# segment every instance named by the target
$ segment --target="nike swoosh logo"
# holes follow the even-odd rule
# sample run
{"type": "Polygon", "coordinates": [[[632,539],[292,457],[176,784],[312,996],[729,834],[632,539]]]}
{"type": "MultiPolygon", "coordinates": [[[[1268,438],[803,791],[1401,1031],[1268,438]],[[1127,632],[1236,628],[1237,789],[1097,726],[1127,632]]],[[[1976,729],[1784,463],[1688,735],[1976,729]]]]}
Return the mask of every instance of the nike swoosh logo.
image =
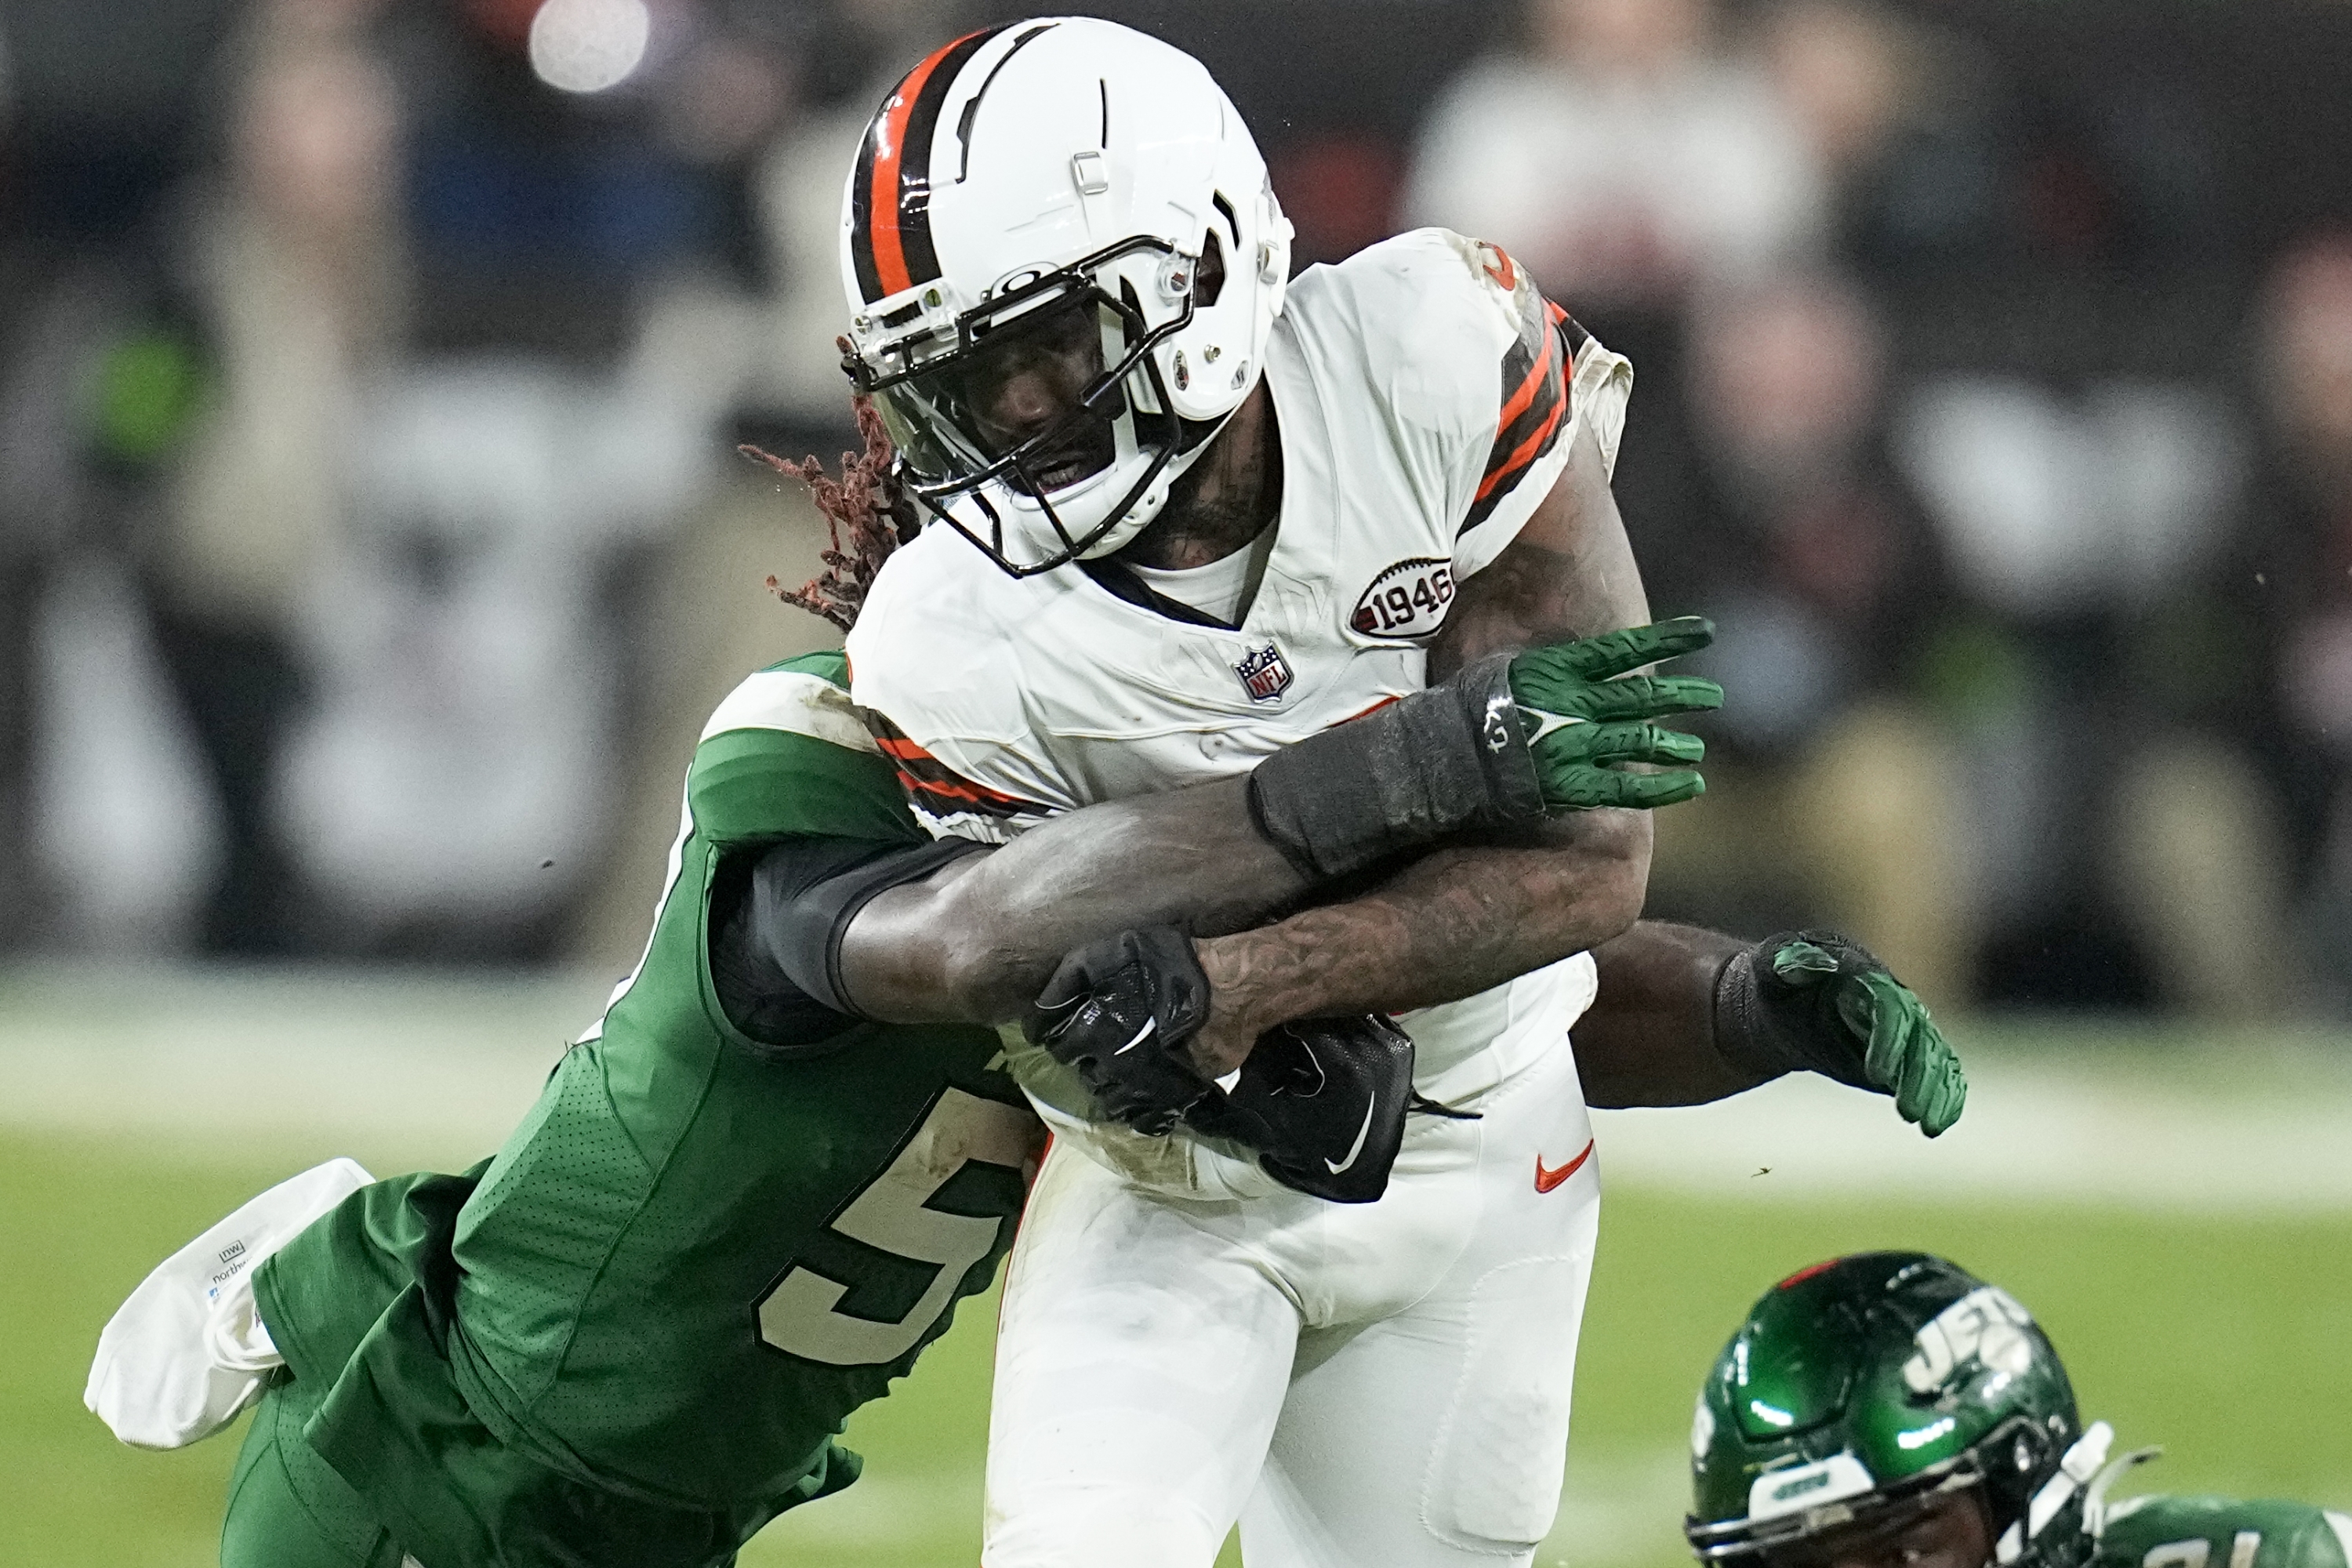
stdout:
{"type": "Polygon", "coordinates": [[[1156,1026],[1156,1018],[1148,1017],[1134,1037],[1125,1045],[1112,1054],[1116,1055],[1124,1054],[1137,1046],[1151,1035],[1156,1026]]]}
{"type": "Polygon", "coordinates": [[[1362,1151],[1377,1104],[1376,1100],[1368,1106],[1362,1124],[1345,1160],[1338,1163],[1331,1162],[1327,1158],[1325,1163],[1330,1173],[1337,1175],[1344,1173],[1353,1166],[1362,1151]]]}
{"type": "Polygon", "coordinates": [[[1595,1142],[1590,1140],[1584,1149],[1565,1164],[1555,1169],[1547,1169],[1538,1152],[1536,1157],[1535,1188],[1540,1194],[1547,1194],[1554,1190],[1584,1165],[1593,1153],[1595,1142]]]}

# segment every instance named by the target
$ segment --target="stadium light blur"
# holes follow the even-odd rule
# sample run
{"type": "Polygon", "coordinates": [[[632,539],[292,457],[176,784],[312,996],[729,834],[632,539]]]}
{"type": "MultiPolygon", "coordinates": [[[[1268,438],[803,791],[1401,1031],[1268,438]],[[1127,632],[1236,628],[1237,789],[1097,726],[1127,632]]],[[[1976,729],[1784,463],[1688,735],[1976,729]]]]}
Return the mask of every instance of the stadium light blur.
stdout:
{"type": "Polygon", "coordinates": [[[533,16],[528,36],[530,63],[540,79],[561,90],[584,94],[608,89],[630,77],[644,58],[650,31],[650,13],[643,0],[546,0],[533,16]]]}

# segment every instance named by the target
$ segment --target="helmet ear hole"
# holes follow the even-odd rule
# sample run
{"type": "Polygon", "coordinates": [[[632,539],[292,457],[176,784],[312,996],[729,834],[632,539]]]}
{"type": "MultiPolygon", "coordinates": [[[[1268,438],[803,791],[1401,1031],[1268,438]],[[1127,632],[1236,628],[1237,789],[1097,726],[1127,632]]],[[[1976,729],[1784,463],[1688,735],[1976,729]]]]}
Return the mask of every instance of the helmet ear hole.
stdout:
{"type": "Polygon", "coordinates": [[[1223,247],[1216,230],[1211,229],[1205,233],[1202,250],[1195,269],[1193,298],[1196,308],[1210,308],[1217,303],[1226,274],[1223,247]]]}

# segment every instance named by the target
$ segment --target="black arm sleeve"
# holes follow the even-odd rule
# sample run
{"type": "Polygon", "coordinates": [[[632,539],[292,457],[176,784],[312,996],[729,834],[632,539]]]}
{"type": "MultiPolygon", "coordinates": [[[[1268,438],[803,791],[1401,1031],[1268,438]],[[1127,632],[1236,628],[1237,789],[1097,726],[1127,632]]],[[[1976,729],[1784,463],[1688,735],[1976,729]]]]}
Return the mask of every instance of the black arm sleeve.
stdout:
{"type": "Polygon", "coordinates": [[[715,876],[709,917],[710,962],[714,989],[729,1021],[748,1037],[777,1054],[792,1055],[821,1047],[862,1019],[840,986],[839,954],[842,934],[865,903],[888,888],[922,879],[955,859],[986,847],[955,839],[914,846],[845,838],[797,837],[726,856],[715,876]]]}

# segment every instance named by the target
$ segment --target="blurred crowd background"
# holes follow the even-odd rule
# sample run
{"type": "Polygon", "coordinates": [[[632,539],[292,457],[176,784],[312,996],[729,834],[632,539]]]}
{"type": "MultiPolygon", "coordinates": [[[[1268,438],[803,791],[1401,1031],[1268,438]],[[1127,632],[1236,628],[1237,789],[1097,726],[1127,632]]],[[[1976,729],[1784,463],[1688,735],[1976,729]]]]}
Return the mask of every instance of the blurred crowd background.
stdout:
{"type": "MultiPolygon", "coordinates": [[[[2216,1019],[2352,1013],[2352,4],[2303,0],[1139,0],[1094,7],[1201,55],[1252,121],[1309,264],[1429,222],[1500,242],[1638,373],[1616,488],[1658,611],[1712,615],[1731,704],[1710,726],[1710,795],[1663,818],[1652,910],[1754,931],[1818,921],[1856,931],[1937,1004],[2165,1009],[2216,1019]]],[[[806,576],[820,543],[813,512],[733,445],[836,454],[849,440],[835,237],[842,175],[887,82],[937,41],[1016,8],[905,0],[9,0],[0,10],[0,953],[626,964],[656,891],[684,759],[707,710],[744,671],[832,637],[761,585],[806,576]]]]}

